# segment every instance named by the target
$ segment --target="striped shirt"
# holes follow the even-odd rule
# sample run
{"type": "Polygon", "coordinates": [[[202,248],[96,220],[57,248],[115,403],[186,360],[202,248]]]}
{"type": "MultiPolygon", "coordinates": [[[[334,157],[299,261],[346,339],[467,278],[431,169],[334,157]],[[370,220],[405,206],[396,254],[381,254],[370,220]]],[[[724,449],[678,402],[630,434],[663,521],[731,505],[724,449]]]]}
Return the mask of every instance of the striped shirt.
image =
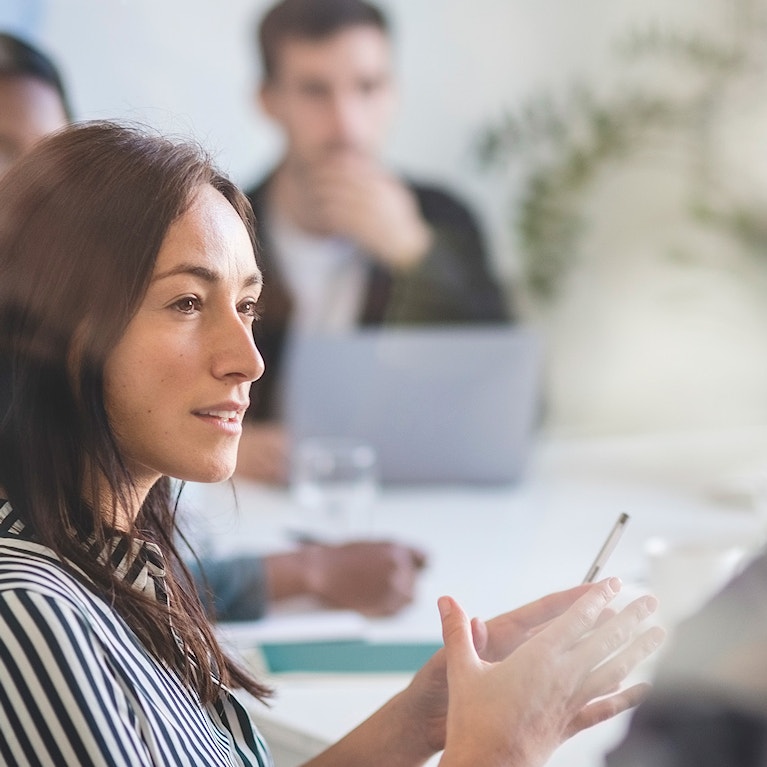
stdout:
{"type": "MultiPolygon", "coordinates": [[[[67,570],[51,550],[35,542],[10,504],[0,500],[0,763],[9,765],[142,767],[146,766],[233,767],[265,767],[274,765],[268,751],[242,705],[225,687],[214,704],[206,705],[144,647],[135,634],[108,603],[67,570]]],[[[101,555],[111,557],[125,581],[160,600],[165,598],[163,557],[156,545],[126,537],[115,538],[101,555]]]]}

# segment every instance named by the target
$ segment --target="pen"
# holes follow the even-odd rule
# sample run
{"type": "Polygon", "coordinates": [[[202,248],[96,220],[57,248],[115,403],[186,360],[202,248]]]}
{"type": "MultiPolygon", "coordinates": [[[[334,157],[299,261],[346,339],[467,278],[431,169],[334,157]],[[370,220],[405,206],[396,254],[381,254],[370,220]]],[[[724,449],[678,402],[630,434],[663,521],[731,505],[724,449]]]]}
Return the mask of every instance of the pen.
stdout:
{"type": "Polygon", "coordinates": [[[582,583],[591,583],[605,564],[621,536],[629,519],[629,515],[625,513],[621,513],[612,529],[589,569],[582,583]]]}

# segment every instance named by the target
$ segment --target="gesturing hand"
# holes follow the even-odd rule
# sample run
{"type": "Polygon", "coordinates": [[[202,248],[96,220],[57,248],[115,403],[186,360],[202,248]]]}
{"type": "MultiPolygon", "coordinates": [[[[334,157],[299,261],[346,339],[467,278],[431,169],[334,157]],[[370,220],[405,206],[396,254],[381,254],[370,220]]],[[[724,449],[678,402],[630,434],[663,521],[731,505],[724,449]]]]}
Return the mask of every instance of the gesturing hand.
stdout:
{"type": "Polygon", "coordinates": [[[475,645],[499,644],[500,636],[488,643],[487,627],[479,623],[472,624],[457,603],[447,596],[440,600],[447,668],[448,702],[443,767],[510,765],[529,767],[541,766],[555,748],[573,734],[637,704],[648,687],[642,683],[619,692],[620,685],[636,665],[654,651],[663,639],[663,631],[656,626],[640,633],[639,626],[656,608],[656,600],[650,596],[638,598],[617,614],[604,612],[620,587],[620,582],[613,578],[588,588],[568,609],[520,644],[505,659],[492,662],[482,659],[475,645]]]}

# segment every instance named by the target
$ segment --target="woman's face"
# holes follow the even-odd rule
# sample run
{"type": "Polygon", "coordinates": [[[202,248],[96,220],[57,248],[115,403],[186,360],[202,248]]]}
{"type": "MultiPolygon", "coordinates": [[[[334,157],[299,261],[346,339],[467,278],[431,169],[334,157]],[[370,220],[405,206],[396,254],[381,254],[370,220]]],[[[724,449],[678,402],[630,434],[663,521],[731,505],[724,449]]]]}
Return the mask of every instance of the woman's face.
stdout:
{"type": "Polygon", "coordinates": [[[243,415],[249,403],[250,385],[263,373],[263,361],[253,342],[252,325],[262,282],[245,225],[223,195],[208,185],[201,187],[191,207],[170,227],[161,248],[146,296],[105,365],[105,404],[122,453],[140,488],[146,491],[162,474],[191,481],[214,482],[228,478],[234,471],[243,415]]]}

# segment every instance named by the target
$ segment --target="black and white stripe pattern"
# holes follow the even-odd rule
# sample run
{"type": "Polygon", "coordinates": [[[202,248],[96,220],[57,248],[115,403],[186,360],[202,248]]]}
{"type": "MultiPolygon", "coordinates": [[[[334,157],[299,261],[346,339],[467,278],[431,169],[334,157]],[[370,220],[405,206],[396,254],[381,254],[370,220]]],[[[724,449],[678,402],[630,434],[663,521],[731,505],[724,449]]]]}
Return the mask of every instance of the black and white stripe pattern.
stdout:
{"type": "MultiPolygon", "coordinates": [[[[114,610],[65,569],[50,550],[34,542],[9,504],[0,501],[0,763],[11,765],[94,765],[114,767],[173,766],[206,767],[210,766],[267,767],[273,764],[268,751],[241,704],[227,689],[213,705],[205,706],[177,677],[153,657],[114,610]]],[[[105,556],[115,556],[126,579],[160,599],[165,598],[164,566],[160,550],[150,544],[112,542],[105,556]]]]}
{"type": "Polygon", "coordinates": [[[115,569],[117,576],[136,589],[165,604],[169,603],[165,583],[166,575],[162,553],[157,545],[150,542],[132,539],[127,536],[115,536],[99,551],[99,544],[92,540],[88,542],[92,555],[103,563],[110,559],[115,569]]]}

